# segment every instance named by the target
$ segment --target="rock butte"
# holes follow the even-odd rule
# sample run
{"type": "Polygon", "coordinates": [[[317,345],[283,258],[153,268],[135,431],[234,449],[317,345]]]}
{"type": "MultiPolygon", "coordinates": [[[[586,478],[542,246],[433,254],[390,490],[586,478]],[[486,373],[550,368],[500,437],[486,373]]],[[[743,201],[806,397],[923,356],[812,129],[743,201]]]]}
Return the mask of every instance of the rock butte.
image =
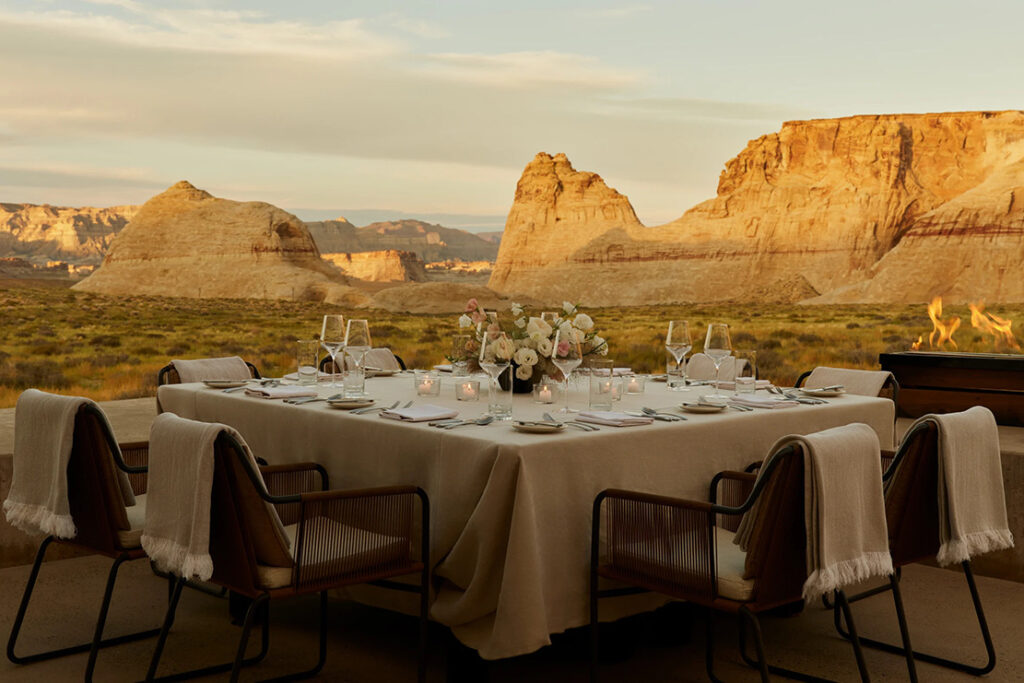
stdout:
{"type": "Polygon", "coordinates": [[[647,229],[638,221],[626,197],[606,186],[597,174],[575,171],[564,155],[539,154],[523,169],[489,286],[498,292],[547,299],[570,298],[594,305],[716,301],[919,302],[938,294],[953,302],[982,299],[991,302],[1024,302],[1024,113],[1007,111],[864,116],[785,123],[780,132],[754,139],[721,173],[717,197],[699,204],[671,223],[647,229]]]}
{"type": "Polygon", "coordinates": [[[322,258],[336,265],[349,277],[372,282],[425,282],[428,278],[423,261],[413,252],[396,250],[347,253],[322,253],[322,258]]]}
{"type": "Polygon", "coordinates": [[[115,234],[126,225],[139,208],[134,206],[120,206],[104,208],[74,208],[43,205],[0,203],[0,253],[29,257],[66,260],[85,265],[99,265],[115,234]]]}
{"type": "Polygon", "coordinates": [[[78,290],[107,294],[194,297],[285,298],[357,305],[367,303],[369,296],[347,285],[347,279],[337,268],[322,259],[304,223],[291,214],[269,204],[218,199],[183,180],[145,203],[127,226],[115,238],[99,270],[73,287],[78,290]]]}

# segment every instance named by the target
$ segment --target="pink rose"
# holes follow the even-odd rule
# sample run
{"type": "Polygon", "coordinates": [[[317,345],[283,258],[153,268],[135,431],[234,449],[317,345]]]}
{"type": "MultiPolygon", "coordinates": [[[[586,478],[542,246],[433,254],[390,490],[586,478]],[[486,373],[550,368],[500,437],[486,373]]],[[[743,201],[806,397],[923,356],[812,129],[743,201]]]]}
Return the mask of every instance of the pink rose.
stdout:
{"type": "Polygon", "coordinates": [[[475,311],[478,307],[478,302],[476,298],[472,298],[467,302],[465,312],[467,313],[471,313],[475,311]]]}
{"type": "Polygon", "coordinates": [[[472,322],[478,324],[483,322],[486,320],[486,316],[485,312],[480,309],[476,309],[471,312],[471,316],[472,322]]]}
{"type": "Polygon", "coordinates": [[[569,348],[569,341],[560,341],[557,347],[556,355],[561,357],[567,355],[569,348]]]}

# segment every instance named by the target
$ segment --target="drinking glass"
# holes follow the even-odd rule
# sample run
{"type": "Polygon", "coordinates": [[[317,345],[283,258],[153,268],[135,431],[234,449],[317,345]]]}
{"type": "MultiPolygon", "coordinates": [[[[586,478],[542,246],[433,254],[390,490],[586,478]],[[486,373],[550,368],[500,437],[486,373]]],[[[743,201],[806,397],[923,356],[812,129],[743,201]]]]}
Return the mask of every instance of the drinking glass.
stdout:
{"type": "Polygon", "coordinates": [[[573,372],[580,364],[582,360],[582,354],[576,331],[570,326],[566,325],[559,328],[554,337],[551,359],[554,364],[563,374],[565,404],[559,412],[566,413],[577,412],[569,407],[569,379],[573,372]]]}
{"type": "Polygon", "coordinates": [[[752,350],[738,350],[734,349],[733,354],[735,361],[735,390],[737,394],[742,393],[754,393],[756,389],[757,368],[756,363],[756,351],[752,350]]]}
{"type": "Polygon", "coordinates": [[[330,387],[337,387],[336,381],[339,368],[336,356],[345,344],[345,328],[343,316],[339,314],[329,314],[324,316],[321,333],[319,341],[331,357],[333,368],[330,387]]]}
{"type": "MultiPolygon", "coordinates": [[[[510,368],[511,356],[514,350],[514,344],[505,332],[489,333],[485,331],[482,337],[479,361],[480,368],[489,375],[489,401],[488,412],[497,419],[509,419],[511,415],[511,403],[501,390],[498,384],[498,378],[510,368]]],[[[509,376],[509,394],[511,391],[511,376],[509,376]]]]}
{"type": "Polygon", "coordinates": [[[724,360],[732,354],[732,348],[728,324],[721,323],[711,323],[708,327],[703,352],[713,360],[716,370],[715,392],[709,395],[720,400],[729,398],[721,393],[719,386],[721,364],[724,360]]]}
{"type": "Polygon", "coordinates": [[[589,401],[590,408],[594,410],[611,410],[614,397],[615,380],[613,370],[615,361],[599,359],[590,362],[589,401]]]}
{"type": "Polygon", "coordinates": [[[687,353],[692,349],[692,340],[687,321],[683,320],[672,320],[669,324],[665,342],[665,347],[675,361],[675,368],[678,380],[673,379],[672,373],[668,373],[667,387],[675,391],[688,391],[685,367],[683,363],[687,353]]]}
{"type": "Polygon", "coordinates": [[[452,336],[452,346],[450,356],[452,364],[452,376],[466,376],[469,374],[468,369],[468,363],[471,353],[469,349],[472,338],[472,335],[460,334],[452,336]]]}
{"type": "Polygon", "coordinates": [[[296,342],[297,358],[297,380],[299,385],[316,385],[318,378],[318,363],[319,359],[318,354],[321,343],[317,340],[299,340],[296,342]]]}
{"type": "Polygon", "coordinates": [[[346,397],[350,394],[355,397],[365,395],[365,374],[364,365],[366,353],[372,348],[371,338],[367,319],[350,319],[346,325],[345,344],[346,354],[353,359],[353,368],[346,372],[346,397]]]}

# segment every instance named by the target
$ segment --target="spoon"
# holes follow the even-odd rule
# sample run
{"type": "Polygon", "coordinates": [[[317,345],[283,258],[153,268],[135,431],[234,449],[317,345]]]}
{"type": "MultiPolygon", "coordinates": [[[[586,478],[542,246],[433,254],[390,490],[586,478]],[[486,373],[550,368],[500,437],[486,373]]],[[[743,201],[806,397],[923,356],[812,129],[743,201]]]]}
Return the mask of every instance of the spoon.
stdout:
{"type": "Polygon", "coordinates": [[[494,416],[486,415],[474,420],[467,420],[444,426],[440,428],[447,429],[452,429],[456,427],[470,425],[487,425],[494,421],[494,416]]]}

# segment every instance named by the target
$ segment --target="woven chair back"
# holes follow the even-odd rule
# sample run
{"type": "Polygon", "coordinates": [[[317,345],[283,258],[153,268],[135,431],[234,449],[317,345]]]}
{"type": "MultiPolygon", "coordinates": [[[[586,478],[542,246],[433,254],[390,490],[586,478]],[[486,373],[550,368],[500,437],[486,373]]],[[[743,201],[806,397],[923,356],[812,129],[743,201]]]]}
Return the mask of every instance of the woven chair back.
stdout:
{"type": "Polygon", "coordinates": [[[894,566],[901,566],[935,556],[939,547],[938,502],[938,428],[934,422],[924,422],[904,438],[899,458],[886,484],[885,506],[890,545],[894,566]]]}

